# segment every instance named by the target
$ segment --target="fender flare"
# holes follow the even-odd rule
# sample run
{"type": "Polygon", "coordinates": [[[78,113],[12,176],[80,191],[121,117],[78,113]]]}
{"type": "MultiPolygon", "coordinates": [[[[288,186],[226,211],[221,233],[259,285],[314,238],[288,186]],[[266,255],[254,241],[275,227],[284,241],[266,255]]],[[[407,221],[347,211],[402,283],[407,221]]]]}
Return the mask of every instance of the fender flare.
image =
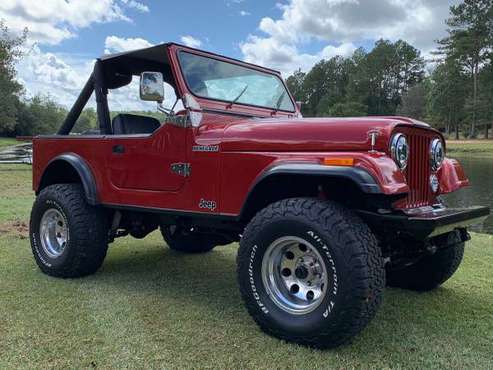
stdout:
{"type": "Polygon", "coordinates": [[[74,153],[66,153],[58,156],[52,159],[45,168],[41,177],[39,189],[43,183],[47,170],[49,170],[50,166],[58,162],[65,162],[75,169],[80,178],[83,188],[87,202],[91,205],[95,205],[99,204],[96,182],[92,171],[87,163],[83,158],[78,155],[74,153]]]}
{"type": "Polygon", "coordinates": [[[288,163],[278,164],[268,168],[258,176],[250,188],[240,211],[240,219],[244,216],[247,211],[249,204],[256,189],[264,180],[280,175],[320,176],[330,178],[336,178],[348,180],[355,184],[362,193],[374,195],[379,195],[384,194],[383,190],[373,176],[367,171],[360,167],[332,166],[310,163],[301,163],[288,163]]]}
{"type": "Polygon", "coordinates": [[[328,166],[319,164],[305,163],[286,163],[270,167],[259,176],[250,190],[250,192],[262,181],[271,176],[282,174],[295,174],[315,176],[322,176],[344,178],[350,180],[356,184],[362,192],[370,194],[382,194],[383,192],[381,188],[373,177],[364,169],[360,167],[338,166],[328,166]]]}

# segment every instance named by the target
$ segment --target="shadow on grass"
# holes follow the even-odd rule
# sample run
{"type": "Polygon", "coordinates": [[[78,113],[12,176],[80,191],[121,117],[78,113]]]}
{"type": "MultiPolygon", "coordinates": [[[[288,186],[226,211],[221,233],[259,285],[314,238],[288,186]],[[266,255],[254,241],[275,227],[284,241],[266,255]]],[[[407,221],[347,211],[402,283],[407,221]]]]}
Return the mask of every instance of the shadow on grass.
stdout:
{"type": "Polygon", "coordinates": [[[122,252],[118,251],[111,251],[101,271],[92,278],[97,279],[99,283],[110,285],[112,289],[123,290],[130,294],[136,290],[155,296],[157,300],[164,303],[169,299],[186,301],[195,305],[208,305],[207,309],[228,311],[228,307],[238,307],[241,303],[236,281],[236,275],[235,254],[230,246],[226,250],[219,247],[211,252],[204,254],[186,254],[174,251],[164,246],[157,246],[151,249],[135,250],[122,252]]]}
{"type": "MultiPolygon", "coordinates": [[[[232,247],[218,248],[209,253],[200,255],[187,255],[159,246],[137,250],[120,250],[115,246],[101,271],[91,279],[111,290],[116,290],[128,295],[138,294],[146,297],[152,296],[153,303],[166,308],[171,303],[213,316],[220,312],[220,318],[226,320],[234,320],[236,327],[240,326],[242,330],[252,332],[253,321],[249,319],[238,292],[235,261],[236,250],[232,247]]],[[[489,304],[478,292],[459,285],[451,287],[445,285],[432,292],[418,293],[397,289],[386,289],[384,302],[376,317],[362,334],[355,338],[352,344],[333,350],[345,356],[354,356],[353,351],[364,353],[370,357],[379,357],[384,350],[408,353],[430,350],[422,344],[434,338],[440,342],[434,346],[460,340],[461,332],[472,331],[469,335],[474,335],[474,327],[468,327],[467,319],[473,317],[472,322],[482,316],[487,316],[485,309],[489,304]],[[447,338],[443,343],[441,338],[447,338]]]]}

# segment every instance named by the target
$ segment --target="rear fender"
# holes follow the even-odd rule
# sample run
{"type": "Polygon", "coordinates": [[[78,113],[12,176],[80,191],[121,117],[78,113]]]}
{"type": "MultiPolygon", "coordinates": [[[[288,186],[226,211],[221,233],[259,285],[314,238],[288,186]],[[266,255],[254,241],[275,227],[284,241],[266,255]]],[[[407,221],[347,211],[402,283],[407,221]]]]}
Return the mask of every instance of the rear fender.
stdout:
{"type": "Polygon", "coordinates": [[[36,195],[47,186],[58,183],[80,183],[83,187],[87,202],[92,205],[99,204],[96,182],[89,166],[83,158],[74,153],[65,153],[54,158],[50,161],[44,170],[40,180],[36,189],[36,195]]]}

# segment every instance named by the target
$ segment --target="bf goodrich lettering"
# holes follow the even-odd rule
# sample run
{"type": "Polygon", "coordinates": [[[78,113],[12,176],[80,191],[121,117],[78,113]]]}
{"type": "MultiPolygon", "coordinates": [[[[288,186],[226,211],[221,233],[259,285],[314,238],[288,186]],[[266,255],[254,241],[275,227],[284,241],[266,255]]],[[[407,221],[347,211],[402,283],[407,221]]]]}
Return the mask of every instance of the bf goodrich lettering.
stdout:
{"type": "Polygon", "coordinates": [[[248,270],[249,274],[249,279],[254,298],[261,309],[265,314],[269,313],[268,309],[265,306],[261,301],[255,285],[253,274],[253,265],[257,249],[257,245],[254,245],[254,246],[250,255],[249,268],[248,270]]]}
{"type": "MultiPolygon", "coordinates": [[[[327,245],[323,242],[322,238],[313,231],[310,230],[306,233],[310,236],[320,245],[323,250],[329,261],[330,266],[329,266],[332,271],[332,292],[333,296],[337,296],[338,286],[338,282],[337,273],[334,261],[327,245]]],[[[327,305],[326,309],[323,313],[323,318],[327,318],[329,314],[333,309],[335,304],[333,300],[330,300],[327,305]]]]}

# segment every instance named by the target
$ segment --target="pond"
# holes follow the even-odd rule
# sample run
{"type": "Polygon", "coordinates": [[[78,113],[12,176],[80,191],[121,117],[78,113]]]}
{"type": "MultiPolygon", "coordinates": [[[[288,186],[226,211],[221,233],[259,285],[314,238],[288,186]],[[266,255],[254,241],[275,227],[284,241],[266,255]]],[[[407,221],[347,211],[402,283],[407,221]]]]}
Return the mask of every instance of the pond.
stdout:
{"type": "MultiPolygon", "coordinates": [[[[478,158],[461,155],[450,155],[460,161],[465,170],[467,176],[471,182],[471,186],[462,189],[454,193],[444,196],[445,201],[448,206],[455,207],[465,207],[475,205],[489,206],[493,211],[493,158],[478,158]]],[[[491,214],[483,225],[474,226],[469,229],[473,231],[493,234],[493,217],[491,214]]]]}

